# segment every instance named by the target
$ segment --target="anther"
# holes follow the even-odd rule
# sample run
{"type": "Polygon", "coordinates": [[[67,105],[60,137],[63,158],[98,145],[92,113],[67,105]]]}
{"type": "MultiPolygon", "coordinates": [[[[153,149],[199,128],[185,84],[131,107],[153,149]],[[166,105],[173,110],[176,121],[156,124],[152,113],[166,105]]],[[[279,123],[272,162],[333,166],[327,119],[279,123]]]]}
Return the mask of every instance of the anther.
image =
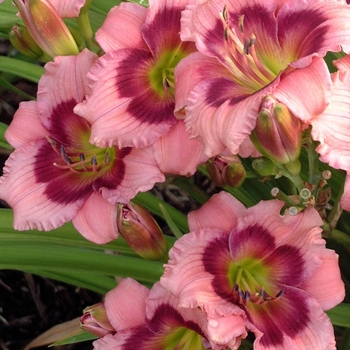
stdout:
{"type": "Polygon", "coordinates": [[[277,294],[275,298],[279,298],[283,296],[282,295],[284,294],[284,289],[281,289],[277,294]]]}
{"type": "Polygon", "coordinates": [[[222,12],[222,16],[225,22],[228,23],[228,15],[227,6],[226,3],[222,12]]]}
{"type": "Polygon", "coordinates": [[[97,158],[95,154],[91,159],[91,163],[93,172],[97,172],[97,158]]]}
{"type": "Polygon", "coordinates": [[[250,294],[247,290],[244,294],[244,298],[247,303],[250,299],[250,294]]]}
{"type": "Polygon", "coordinates": [[[69,156],[67,154],[63,145],[61,145],[60,150],[60,152],[62,156],[66,162],[67,164],[71,164],[73,163],[69,156]]]}
{"type": "Polygon", "coordinates": [[[245,15],[241,15],[239,19],[239,28],[242,33],[244,33],[244,21],[245,15]]]}

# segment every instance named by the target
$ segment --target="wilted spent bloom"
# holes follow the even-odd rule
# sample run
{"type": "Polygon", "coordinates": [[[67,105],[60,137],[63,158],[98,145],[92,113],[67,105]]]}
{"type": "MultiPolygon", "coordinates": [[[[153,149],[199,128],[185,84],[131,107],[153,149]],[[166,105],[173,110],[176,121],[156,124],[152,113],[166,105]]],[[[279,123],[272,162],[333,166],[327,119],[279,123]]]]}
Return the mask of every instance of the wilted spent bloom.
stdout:
{"type": "Polygon", "coordinates": [[[227,185],[233,187],[238,187],[242,184],[245,179],[246,175],[246,171],[244,167],[241,163],[238,157],[234,155],[218,155],[218,156],[211,158],[207,161],[206,166],[207,170],[214,182],[220,186],[224,186],[227,185]]]}
{"type": "Polygon", "coordinates": [[[80,324],[81,328],[99,337],[103,337],[108,334],[115,334],[116,332],[114,328],[111,325],[108,319],[105,307],[103,302],[101,302],[88,307],[83,310],[83,315],[80,319],[80,324]]]}
{"type": "Polygon", "coordinates": [[[22,18],[32,37],[41,49],[50,57],[72,55],[77,55],[79,51],[78,47],[72,35],[54,6],[47,0],[28,0],[23,2],[22,0],[13,0],[18,9],[22,18]]]}
{"type": "Polygon", "coordinates": [[[128,204],[119,204],[117,208],[117,226],[120,233],[134,251],[142,257],[149,260],[157,260],[162,259],[167,252],[167,244],[160,228],[150,213],[140,205],[131,202],[128,204]]]}
{"type": "Polygon", "coordinates": [[[15,24],[17,25],[13,26],[9,34],[9,39],[12,45],[20,52],[29,57],[40,59],[43,57],[44,53],[43,51],[36,42],[31,35],[27,27],[23,26],[19,24],[15,24]]]}
{"type": "Polygon", "coordinates": [[[262,102],[258,116],[256,125],[250,137],[256,148],[264,155],[281,164],[287,164],[298,159],[300,154],[301,148],[302,133],[300,120],[293,116],[287,106],[279,102],[271,96],[266,96],[262,102]]]}

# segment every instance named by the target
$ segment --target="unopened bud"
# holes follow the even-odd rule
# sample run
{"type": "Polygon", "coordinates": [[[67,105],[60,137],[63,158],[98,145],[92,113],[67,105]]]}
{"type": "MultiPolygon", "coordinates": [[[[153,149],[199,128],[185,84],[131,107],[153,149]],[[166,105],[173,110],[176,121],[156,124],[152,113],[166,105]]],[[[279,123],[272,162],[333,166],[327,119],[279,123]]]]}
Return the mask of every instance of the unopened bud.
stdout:
{"type": "Polygon", "coordinates": [[[278,171],[275,164],[274,164],[272,160],[266,157],[260,157],[255,159],[252,163],[253,168],[259,175],[264,176],[271,176],[275,175],[279,172],[278,171]]]}
{"type": "Polygon", "coordinates": [[[300,154],[302,137],[301,124],[299,119],[294,116],[284,104],[278,102],[271,96],[267,96],[263,101],[258,116],[256,126],[251,135],[251,140],[260,153],[281,164],[287,164],[298,159],[300,154]]]}
{"type": "Polygon", "coordinates": [[[215,183],[220,186],[224,186],[226,185],[237,188],[242,184],[245,179],[246,175],[246,171],[244,167],[237,156],[233,155],[225,156],[227,155],[219,155],[209,159],[206,164],[207,171],[215,183]]]}
{"type": "Polygon", "coordinates": [[[140,205],[131,202],[128,204],[119,204],[117,207],[117,225],[120,233],[132,249],[138,254],[145,259],[152,260],[161,260],[167,253],[167,244],[162,231],[150,213],[140,205]]]}
{"type": "Polygon", "coordinates": [[[29,31],[26,27],[19,24],[16,24],[11,30],[9,34],[9,39],[12,45],[20,52],[29,57],[38,59],[43,55],[43,51],[38,45],[32,37],[29,31]]]}
{"type": "Polygon", "coordinates": [[[40,48],[51,57],[62,55],[75,55],[79,53],[79,50],[73,37],[62,19],[57,12],[53,5],[47,0],[28,0],[24,2],[21,0],[13,0],[13,1],[19,10],[21,16],[32,37],[40,48]]]}
{"type": "Polygon", "coordinates": [[[108,319],[105,307],[104,308],[104,303],[101,302],[88,307],[83,310],[83,315],[80,319],[80,324],[81,328],[101,338],[108,334],[112,334],[112,335],[116,333],[115,329],[112,327],[108,319]]]}

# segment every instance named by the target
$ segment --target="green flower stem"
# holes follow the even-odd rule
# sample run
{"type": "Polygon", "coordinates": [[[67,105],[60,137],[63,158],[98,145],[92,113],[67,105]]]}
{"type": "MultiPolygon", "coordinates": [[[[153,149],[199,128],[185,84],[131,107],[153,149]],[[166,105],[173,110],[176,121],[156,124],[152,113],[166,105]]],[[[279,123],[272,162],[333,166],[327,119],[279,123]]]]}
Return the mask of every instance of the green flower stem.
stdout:
{"type": "Polygon", "coordinates": [[[319,156],[317,152],[316,151],[316,142],[313,141],[310,135],[310,131],[308,129],[307,146],[306,150],[307,149],[309,168],[309,183],[317,185],[321,179],[321,173],[319,169],[319,156]]]}
{"type": "Polygon", "coordinates": [[[94,35],[90,24],[89,17],[89,10],[92,0],[88,0],[84,3],[86,4],[81,8],[79,16],[77,19],[78,24],[80,33],[84,41],[86,46],[89,50],[94,51],[94,48],[96,48],[96,44],[93,41],[93,35],[94,35]]]}
{"type": "Polygon", "coordinates": [[[327,234],[327,238],[333,239],[334,240],[350,248],[350,235],[341,231],[337,229],[333,229],[327,234]]]}

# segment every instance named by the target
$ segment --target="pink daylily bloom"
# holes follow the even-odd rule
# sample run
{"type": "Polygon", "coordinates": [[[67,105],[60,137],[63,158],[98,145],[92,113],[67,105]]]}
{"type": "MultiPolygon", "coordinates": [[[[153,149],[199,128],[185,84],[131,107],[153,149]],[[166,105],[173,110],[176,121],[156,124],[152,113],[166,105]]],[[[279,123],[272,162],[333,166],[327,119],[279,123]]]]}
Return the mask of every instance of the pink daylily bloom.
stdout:
{"type": "Polygon", "coordinates": [[[324,311],[335,306],[343,300],[345,293],[338,265],[338,256],[332,251],[326,248],[321,236],[322,221],[316,210],[309,208],[295,216],[280,213],[284,203],[277,200],[264,201],[244,211],[237,199],[228,199],[227,195],[220,194],[207,202],[203,207],[193,214],[190,223],[192,231],[177,241],[169,253],[170,258],[160,282],[166,288],[180,299],[179,306],[185,308],[200,308],[210,317],[229,317],[243,312],[246,317],[246,327],[255,334],[254,349],[336,349],[332,325],[324,311]],[[234,213],[231,227],[219,220],[215,229],[209,221],[210,228],[204,228],[200,223],[201,219],[207,222],[209,208],[218,211],[218,205],[228,214],[234,213]]]}
{"type": "Polygon", "coordinates": [[[37,102],[22,102],[5,135],[9,143],[16,148],[7,161],[4,170],[4,174],[0,179],[0,196],[14,209],[14,228],[21,230],[33,229],[48,230],[59,227],[64,223],[73,220],[82,234],[96,243],[104,243],[117,237],[115,205],[119,202],[128,203],[138,192],[151,189],[156,181],[164,181],[164,176],[158,167],[151,148],[134,149],[130,148],[119,149],[115,146],[108,148],[98,148],[88,143],[91,127],[87,120],[73,113],[74,106],[81,101],[88,92],[86,81],[86,74],[98,57],[86,49],[77,56],[57,57],[53,63],[49,63],[45,66],[46,72],[39,82],[37,102]]]}
{"type": "Polygon", "coordinates": [[[182,16],[181,38],[186,41],[194,41],[199,52],[190,55],[183,60],[175,71],[178,86],[186,86],[185,90],[176,89],[176,113],[179,118],[186,116],[185,120],[187,129],[192,136],[201,139],[205,146],[205,153],[211,157],[217,155],[227,148],[234,154],[240,153],[240,147],[251,133],[256,124],[256,119],[263,99],[267,96],[271,96],[288,107],[294,116],[300,119],[307,125],[324,110],[329,102],[331,83],[329,72],[322,58],[329,51],[349,51],[350,35],[347,28],[350,18],[350,9],[344,2],[326,1],[258,1],[211,0],[187,6],[182,16]]]}
{"type": "Polygon", "coordinates": [[[105,22],[96,35],[97,40],[106,53],[98,61],[91,70],[89,77],[92,92],[83,103],[74,108],[76,113],[85,117],[91,123],[92,127],[90,142],[100,147],[115,145],[119,147],[141,147],[153,144],[156,140],[165,135],[176,122],[174,114],[174,91],[175,87],[174,68],[182,58],[195,51],[195,44],[190,42],[184,43],[179,38],[181,12],[189,0],[151,0],[149,8],[145,9],[141,5],[124,3],[110,11],[105,22]]]}
{"type": "Polygon", "coordinates": [[[150,290],[129,278],[121,280],[118,286],[107,294],[104,303],[109,321],[117,332],[115,335],[106,335],[101,339],[94,342],[94,349],[101,350],[122,348],[131,350],[137,348],[151,350],[156,350],[160,349],[171,350],[179,348],[194,349],[205,349],[224,350],[229,345],[233,350],[239,347],[241,337],[247,336],[244,320],[240,317],[233,317],[229,320],[217,319],[208,323],[204,313],[197,309],[184,309],[178,308],[178,299],[157,283],[150,290]],[[206,338],[210,334],[217,338],[218,343],[210,342],[206,338]],[[217,332],[218,324],[221,324],[220,330],[223,334],[217,332]],[[225,343],[220,343],[221,339],[225,337],[225,343]],[[228,325],[231,332],[225,331],[228,325]],[[237,337],[232,340],[233,334],[237,337]]]}

